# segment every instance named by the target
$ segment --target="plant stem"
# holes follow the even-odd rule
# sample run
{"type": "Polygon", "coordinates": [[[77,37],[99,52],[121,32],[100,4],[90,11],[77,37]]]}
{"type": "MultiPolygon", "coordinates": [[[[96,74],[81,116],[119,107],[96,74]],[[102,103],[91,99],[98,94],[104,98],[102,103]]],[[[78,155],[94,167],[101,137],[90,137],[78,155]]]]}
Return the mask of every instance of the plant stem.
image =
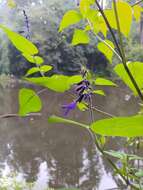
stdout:
{"type": "Polygon", "coordinates": [[[138,1],[131,6],[133,7],[143,2],[143,0],[139,0],[141,1],[138,1]]]}
{"type": "Polygon", "coordinates": [[[114,42],[121,57],[122,59],[122,54],[117,40],[115,35],[112,29],[106,16],[104,13],[103,9],[101,8],[97,0],[95,0],[96,5],[99,10],[99,11],[101,14],[110,32],[114,42]]]}
{"type": "Polygon", "coordinates": [[[92,31],[94,33],[98,40],[102,42],[113,51],[120,61],[122,61],[122,59],[116,50],[109,45],[111,44],[109,44],[104,40],[97,34],[95,34],[93,27],[90,21],[88,20],[90,19],[87,19],[88,23],[89,24],[92,31]]]}
{"type": "Polygon", "coordinates": [[[105,22],[111,34],[115,44],[117,48],[121,58],[122,58],[122,61],[124,68],[128,75],[138,94],[141,100],[143,101],[143,94],[142,94],[138,85],[129,69],[126,63],[126,61],[123,45],[122,38],[121,34],[120,29],[119,21],[117,12],[116,3],[117,2],[113,1],[114,3],[114,7],[116,19],[118,29],[119,39],[120,37],[120,42],[121,48],[118,43],[115,35],[113,31],[105,14],[104,13],[104,12],[100,6],[97,0],[95,2],[105,22]]]}
{"type": "Polygon", "coordinates": [[[120,27],[119,19],[116,5],[116,1],[114,0],[113,0],[113,5],[116,19],[117,27],[118,34],[120,43],[120,48],[122,56],[120,57],[122,57],[122,61],[124,68],[126,71],[129,77],[137,92],[141,100],[143,101],[143,94],[142,94],[140,89],[137,83],[132,74],[127,65],[127,63],[124,50],[123,41],[121,32],[120,27]]]}
{"type": "Polygon", "coordinates": [[[117,117],[115,115],[108,113],[99,109],[94,106],[94,108],[92,105],[92,108],[93,110],[103,114],[110,117],[117,117]]]}

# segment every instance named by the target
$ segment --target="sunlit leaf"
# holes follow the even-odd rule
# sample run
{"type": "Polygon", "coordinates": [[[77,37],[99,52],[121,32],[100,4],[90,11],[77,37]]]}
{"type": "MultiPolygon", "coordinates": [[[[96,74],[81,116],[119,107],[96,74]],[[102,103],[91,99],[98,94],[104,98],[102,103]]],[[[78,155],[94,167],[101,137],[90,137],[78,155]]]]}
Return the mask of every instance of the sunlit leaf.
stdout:
{"type": "Polygon", "coordinates": [[[31,56],[33,55],[23,53],[22,55],[26,58],[29,62],[34,63],[39,65],[43,63],[44,61],[42,57],[38,56],[31,56]]]}
{"type": "Polygon", "coordinates": [[[78,101],[77,105],[78,109],[82,111],[86,111],[88,108],[88,104],[85,102],[81,102],[79,103],[78,101]]]}
{"type": "Polygon", "coordinates": [[[78,83],[83,80],[82,76],[80,75],[74,75],[76,76],[72,76],[68,77],[68,81],[67,81],[69,85],[72,85],[78,83]]]}
{"type": "MultiPolygon", "coordinates": [[[[117,2],[116,3],[117,11],[119,19],[121,33],[122,32],[127,38],[130,32],[132,21],[132,10],[131,6],[127,3],[123,1],[119,1],[117,2]]],[[[104,11],[107,18],[112,28],[117,29],[116,19],[113,6],[112,4],[112,9],[110,10],[106,10],[104,11]]]]}
{"type": "Polygon", "coordinates": [[[7,5],[11,8],[15,8],[16,6],[16,2],[13,0],[7,0],[7,5]]]}
{"type": "MultiPolygon", "coordinates": [[[[143,62],[128,62],[127,65],[129,69],[137,83],[140,89],[142,89],[143,87],[143,62]]],[[[137,92],[132,82],[131,81],[131,80],[125,70],[123,64],[119,64],[115,66],[114,70],[116,73],[124,82],[134,93],[136,96],[137,94],[137,92]]]]}
{"type": "Polygon", "coordinates": [[[81,126],[79,127],[89,128],[89,126],[75,121],[67,119],[60,117],[54,116],[54,115],[48,118],[48,120],[49,123],[65,123],[75,125],[81,126]]]}
{"type": "Polygon", "coordinates": [[[141,17],[142,7],[139,5],[135,5],[134,7],[133,5],[133,10],[134,16],[137,22],[139,22],[141,17]]]}
{"type": "Polygon", "coordinates": [[[121,31],[127,38],[130,32],[132,21],[132,10],[131,6],[127,3],[123,1],[118,1],[117,3],[116,1],[118,15],[120,24],[121,31]]]}
{"type": "Polygon", "coordinates": [[[114,48],[114,44],[109,40],[105,40],[104,42],[99,42],[97,46],[97,47],[99,50],[100,51],[105,55],[110,62],[111,64],[113,55],[113,50],[111,48],[115,49],[114,48]]]}
{"type": "Polygon", "coordinates": [[[37,67],[33,67],[27,71],[26,76],[28,76],[37,72],[39,72],[39,68],[37,67]]]}
{"type": "Polygon", "coordinates": [[[90,40],[90,39],[86,31],[78,29],[76,29],[75,28],[73,37],[72,41],[72,45],[84,44],[88,44],[90,40]]]}
{"type": "Polygon", "coordinates": [[[9,39],[16,48],[20,51],[25,54],[32,55],[34,55],[38,53],[38,50],[36,46],[30,41],[21,35],[17,33],[12,31],[6,27],[2,25],[0,25],[0,27],[6,34],[9,39]]]}
{"type": "Polygon", "coordinates": [[[96,94],[100,95],[105,96],[105,92],[102,90],[94,90],[93,93],[96,94]]]}
{"type": "Polygon", "coordinates": [[[62,19],[62,20],[60,24],[60,29],[59,30],[60,32],[64,30],[62,29],[64,29],[70,26],[71,25],[78,23],[82,18],[82,15],[78,12],[74,10],[69,10],[71,11],[66,12],[62,19]]]}
{"type": "Polygon", "coordinates": [[[71,85],[77,83],[81,81],[81,77],[77,76],[71,76],[73,77],[61,75],[54,75],[51,77],[44,77],[28,78],[24,78],[28,81],[38,85],[46,87],[57,92],[64,92],[70,89],[71,85]]]}
{"type": "Polygon", "coordinates": [[[138,178],[143,177],[143,170],[139,170],[139,171],[135,173],[135,176],[140,177],[138,178]]]}
{"type": "Polygon", "coordinates": [[[107,119],[100,120],[95,122],[91,125],[91,129],[96,133],[105,136],[111,136],[128,137],[136,137],[143,136],[143,116],[137,115],[138,116],[123,117],[119,117],[107,119]]]}
{"type": "Polygon", "coordinates": [[[29,113],[33,112],[37,112],[40,111],[42,106],[41,101],[39,97],[33,90],[25,88],[22,88],[19,92],[19,114],[20,116],[24,116],[29,113]]]}
{"type": "Polygon", "coordinates": [[[79,8],[80,6],[80,11],[84,18],[85,16],[86,18],[88,11],[89,13],[90,6],[95,3],[95,0],[80,0],[80,4],[79,8]]]}
{"type": "Polygon", "coordinates": [[[41,72],[45,73],[51,70],[52,68],[52,66],[48,65],[42,65],[44,66],[40,66],[39,69],[41,72]]]}
{"type": "Polygon", "coordinates": [[[123,160],[127,158],[130,160],[142,160],[143,158],[133,154],[127,154],[123,152],[110,150],[111,151],[105,151],[103,152],[113,157],[123,160]]]}
{"type": "Polygon", "coordinates": [[[115,83],[110,80],[103,78],[97,78],[94,82],[95,85],[108,86],[117,86],[115,83]]]}

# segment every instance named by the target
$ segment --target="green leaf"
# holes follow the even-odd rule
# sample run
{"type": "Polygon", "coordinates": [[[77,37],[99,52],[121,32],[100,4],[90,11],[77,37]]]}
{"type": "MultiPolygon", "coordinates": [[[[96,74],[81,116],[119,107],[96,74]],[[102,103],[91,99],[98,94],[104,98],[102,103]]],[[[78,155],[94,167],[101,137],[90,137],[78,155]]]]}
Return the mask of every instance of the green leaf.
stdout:
{"type": "Polygon", "coordinates": [[[91,5],[95,3],[95,0],[80,0],[80,4],[79,8],[80,6],[80,11],[84,18],[86,17],[88,12],[89,12],[90,8],[91,5]]]}
{"type": "Polygon", "coordinates": [[[14,0],[7,0],[7,5],[11,8],[15,8],[16,6],[16,4],[14,0]]]}
{"type": "MultiPolygon", "coordinates": [[[[132,10],[131,6],[127,3],[123,1],[119,1],[117,2],[116,3],[117,11],[119,19],[121,33],[122,32],[127,38],[130,32],[132,21],[132,10]]],[[[110,10],[106,10],[104,11],[107,18],[109,22],[111,27],[115,29],[117,29],[116,18],[114,13],[114,9],[112,4],[112,9],[110,10]]]]}
{"type": "Polygon", "coordinates": [[[130,32],[132,21],[132,9],[131,7],[128,3],[121,1],[117,2],[116,1],[118,15],[119,19],[120,27],[122,33],[123,33],[127,38],[130,32]]]}
{"type": "Polygon", "coordinates": [[[85,102],[81,102],[79,103],[78,101],[77,105],[78,109],[82,111],[86,111],[88,108],[88,104],[85,102]]]}
{"type": "Polygon", "coordinates": [[[71,76],[58,75],[54,75],[51,77],[44,77],[28,78],[24,78],[28,81],[38,85],[46,87],[57,92],[64,92],[70,89],[71,85],[77,83],[81,81],[82,77],[78,75],[70,77],[71,76]]]}
{"type": "Polygon", "coordinates": [[[26,76],[28,76],[37,72],[42,72],[43,73],[47,72],[52,69],[52,66],[46,65],[44,65],[40,67],[32,67],[31,70],[30,68],[26,74],[26,76]]]}
{"type": "Polygon", "coordinates": [[[137,22],[139,22],[141,17],[142,7],[139,5],[135,5],[134,7],[133,5],[133,10],[134,16],[137,22]]]}
{"type": "Polygon", "coordinates": [[[139,170],[139,171],[135,173],[135,176],[140,177],[138,178],[143,177],[143,170],[139,170]]]}
{"type": "Polygon", "coordinates": [[[100,95],[105,96],[105,92],[102,90],[94,90],[93,93],[96,94],[100,95]]]}
{"type": "Polygon", "coordinates": [[[110,80],[103,78],[97,78],[94,82],[95,85],[108,86],[117,86],[115,83],[110,80]]]}
{"type": "Polygon", "coordinates": [[[33,90],[25,88],[22,88],[19,92],[19,114],[20,116],[24,116],[29,113],[33,112],[37,112],[40,111],[42,106],[41,101],[39,97],[33,90]]]}
{"type": "Polygon", "coordinates": [[[89,128],[89,126],[75,121],[67,119],[60,117],[58,117],[54,115],[48,118],[48,120],[49,123],[64,123],[71,124],[86,128],[89,128]]]}
{"type": "Polygon", "coordinates": [[[35,73],[40,71],[41,70],[37,67],[33,67],[27,71],[26,76],[28,76],[35,73]]]}
{"type": "Polygon", "coordinates": [[[38,56],[34,56],[27,54],[24,53],[22,54],[29,62],[34,63],[39,65],[43,63],[44,61],[42,57],[38,56]]]}
{"type": "Polygon", "coordinates": [[[82,15],[78,12],[74,10],[69,10],[71,11],[66,12],[62,19],[61,24],[60,22],[60,27],[59,31],[61,32],[62,31],[66,28],[72,25],[77,23],[82,19],[82,15]]]}
{"type": "MultiPolygon", "coordinates": [[[[143,87],[143,62],[128,62],[127,65],[134,78],[138,85],[141,90],[143,87]]],[[[131,80],[125,70],[123,64],[119,64],[115,66],[114,70],[116,73],[124,82],[134,93],[134,95],[138,95],[138,94],[134,86],[131,81],[131,80]]]]}
{"type": "Polygon", "coordinates": [[[76,29],[75,28],[73,37],[72,41],[72,45],[84,44],[88,44],[90,41],[90,39],[87,33],[86,32],[86,31],[78,29],[76,29]]]}
{"type": "Polygon", "coordinates": [[[127,154],[123,152],[115,151],[111,150],[109,151],[105,151],[103,152],[113,157],[123,160],[127,158],[130,160],[142,160],[143,158],[136,155],[131,154],[127,154]]]}
{"type": "Polygon", "coordinates": [[[98,43],[97,47],[99,50],[100,51],[105,55],[110,62],[111,64],[113,55],[113,50],[111,48],[115,49],[114,48],[114,44],[109,40],[105,40],[105,43],[103,42],[98,43]]]}
{"type": "Polygon", "coordinates": [[[9,39],[16,48],[23,53],[26,54],[34,55],[38,53],[38,50],[36,46],[31,42],[27,39],[21,35],[17,33],[12,31],[6,27],[2,25],[0,25],[0,27],[6,34],[9,39]]]}
{"type": "Polygon", "coordinates": [[[143,116],[137,115],[138,116],[124,117],[119,117],[107,119],[100,120],[93,123],[92,122],[91,129],[96,133],[105,136],[111,136],[128,137],[136,137],[143,136],[143,116]]]}
{"type": "Polygon", "coordinates": [[[83,80],[82,76],[80,75],[76,75],[68,77],[68,81],[67,81],[70,86],[74,84],[78,83],[83,80]]]}
{"type": "Polygon", "coordinates": [[[52,66],[48,65],[44,65],[40,67],[39,70],[44,73],[45,73],[51,70],[52,68],[52,66]]]}
{"type": "MultiPolygon", "coordinates": [[[[91,24],[93,28],[94,33],[99,34],[97,33],[102,32],[102,33],[106,38],[107,32],[107,27],[105,22],[102,16],[103,15],[100,15],[98,10],[94,10],[90,9],[88,12],[86,18],[87,16],[87,18],[91,24]]],[[[89,27],[87,28],[86,29],[86,30],[90,28],[89,27]]],[[[90,29],[91,31],[91,28],[90,29]]]]}

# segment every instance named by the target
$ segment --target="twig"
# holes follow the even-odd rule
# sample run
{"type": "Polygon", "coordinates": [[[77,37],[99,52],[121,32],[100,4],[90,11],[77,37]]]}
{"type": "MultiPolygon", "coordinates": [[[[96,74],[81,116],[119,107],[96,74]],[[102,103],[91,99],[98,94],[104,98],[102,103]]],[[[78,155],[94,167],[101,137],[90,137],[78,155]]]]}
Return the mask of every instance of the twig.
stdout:
{"type": "Polygon", "coordinates": [[[141,1],[138,1],[132,5],[131,6],[133,7],[143,2],[143,0],[139,0],[141,1]]]}
{"type": "Polygon", "coordinates": [[[122,59],[122,53],[118,44],[118,42],[114,33],[112,29],[106,16],[104,13],[103,9],[101,8],[97,0],[95,2],[97,7],[103,18],[110,32],[114,42],[121,57],[122,59]]]}
{"type": "Polygon", "coordinates": [[[105,115],[111,117],[117,117],[115,115],[108,113],[99,109],[95,107],[92,107],[92,109],[105,115]]]}
{"type": "Polygon", "coordinates": [[[117,25],[118,32],[119,34],[121,48],[119,45],[116,38],[114,33],[105,14],[104,13],[104,12],[100,6],[97,0],[95,2],[107,26],[111,34],[117,48],[121,58],[122,58],[122,61],[124,68],[128,75],[138,94],[141,100],[143,101],[143,95],[137,83],[128,67],[126,63],[126,60],[123,46],[121,33],[120,30],[119,20],[117,12],[116,3],[117,2],[113,1],[115,3],[114,6],[115,13],[117,25]]]}
{"type": "Polygon", "coordinates": [[[90,27],[92,30],[94,34],[95,34],[99,41],[103,42],[104,44],[112,50],[119,59],[121,62],[122,60],[122,59],[116,50],[109,45],[111,44],[109,44],[99,36],[99,35],[94,33],[94,30],[92,25],[90,21],[88,20],[90,19],[87,19],[88,23],[89,23],[90,27]]]}
{"type": "MultiPolygon", "coordinates": [[[[0,119],[3,119],[15,117],[20,117],[19,114],[14,113],[16,114],[10,113],[8,114],[6,114],[0,115],[0,119]]],[[[41,116],[43,114],[39,113],[32,113],[28,114],[25,116],[24,117],[38,116],[41,116]]]]}

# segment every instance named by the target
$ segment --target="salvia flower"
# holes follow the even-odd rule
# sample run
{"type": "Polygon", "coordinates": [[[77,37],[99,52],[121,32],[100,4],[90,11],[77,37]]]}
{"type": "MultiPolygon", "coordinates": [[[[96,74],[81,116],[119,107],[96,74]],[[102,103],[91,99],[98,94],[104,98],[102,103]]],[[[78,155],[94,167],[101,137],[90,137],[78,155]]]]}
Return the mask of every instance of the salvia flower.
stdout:
{"type": "Polygon", "coordinates": [[[70,111],[75,109],[76,107],[77,101],[74,101],[66,105],[63,105],[62,107],[64,110],[64,115],[67,116],[70,111]]]}
{"type": "Polygon", "coordinates": [[[62,107],[64,110],[64,114],[65,116],[68,115],[68,114],[70,111],[75,109],[77,104],[77,103],[81,103],[83,101],[90,101],[92,93],[91,92],[90,82],[88,80],[84,79],[82,81],[76,84],[75,85],[74,94],[75,92],[76,98],[77,99],[75,99],[70,103],[66,105],[63,105],[62,107]]]}

